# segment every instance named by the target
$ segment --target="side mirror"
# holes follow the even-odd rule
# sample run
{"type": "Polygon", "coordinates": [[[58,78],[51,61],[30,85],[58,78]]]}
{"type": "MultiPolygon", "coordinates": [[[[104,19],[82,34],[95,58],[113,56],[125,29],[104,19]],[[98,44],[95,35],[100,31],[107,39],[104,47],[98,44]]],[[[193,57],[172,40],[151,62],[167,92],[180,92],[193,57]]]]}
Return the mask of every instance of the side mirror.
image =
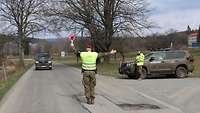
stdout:
{"type": "Polygon", "coordinates": [[[152,57],[148,60],[151,62],[156,59],[154,58],[156,57],[152,57]]]}

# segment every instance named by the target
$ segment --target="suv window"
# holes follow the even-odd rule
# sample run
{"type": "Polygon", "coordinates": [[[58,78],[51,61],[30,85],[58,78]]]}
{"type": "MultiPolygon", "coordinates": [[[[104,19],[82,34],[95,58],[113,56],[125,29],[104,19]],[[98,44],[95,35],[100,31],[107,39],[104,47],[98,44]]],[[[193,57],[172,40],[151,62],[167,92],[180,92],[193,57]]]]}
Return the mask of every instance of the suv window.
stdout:
{"type": "Polygon", "coordinates": [[[169,59],[175,59],[184,58],[185,56],[185,52],[181,51],[177,52],[178,51],[174,52],[167,52],[166,54],[166,58],[169,59]]]}
{"type": "Polygon", "coordinates": [[[153,57],[155,62],[156,61],[164,60],[165,58],[166,57],[164,52],[157,52],[153,53],[150,53],[144,57],[148,60],[149,60],[153,57]]]}

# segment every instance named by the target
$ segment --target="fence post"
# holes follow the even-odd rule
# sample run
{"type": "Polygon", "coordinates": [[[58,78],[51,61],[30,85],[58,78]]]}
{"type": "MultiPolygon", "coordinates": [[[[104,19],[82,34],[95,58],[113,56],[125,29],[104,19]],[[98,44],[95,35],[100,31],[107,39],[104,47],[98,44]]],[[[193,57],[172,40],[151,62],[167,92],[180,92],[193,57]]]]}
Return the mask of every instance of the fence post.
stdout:
{"type": "Polygon", "coordinates": [[[7,80],[7,76],[5,64],[3,61],[2,65],[3,63],[3,72],[4,80],[6,81],[7,80]]]}

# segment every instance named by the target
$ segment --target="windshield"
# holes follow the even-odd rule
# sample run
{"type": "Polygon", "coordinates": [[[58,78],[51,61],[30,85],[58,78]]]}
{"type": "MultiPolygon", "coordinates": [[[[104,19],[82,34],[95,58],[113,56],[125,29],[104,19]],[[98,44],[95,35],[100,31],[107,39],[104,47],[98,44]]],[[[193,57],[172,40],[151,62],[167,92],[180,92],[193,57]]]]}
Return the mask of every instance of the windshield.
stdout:
{"type": "Polygon", "coordinates": [[[37,54],[35,58],[36,60],[43,59],[49,59],[50,57],[51,56],[47,53],[40,53],[38,54],[37,54]]]}

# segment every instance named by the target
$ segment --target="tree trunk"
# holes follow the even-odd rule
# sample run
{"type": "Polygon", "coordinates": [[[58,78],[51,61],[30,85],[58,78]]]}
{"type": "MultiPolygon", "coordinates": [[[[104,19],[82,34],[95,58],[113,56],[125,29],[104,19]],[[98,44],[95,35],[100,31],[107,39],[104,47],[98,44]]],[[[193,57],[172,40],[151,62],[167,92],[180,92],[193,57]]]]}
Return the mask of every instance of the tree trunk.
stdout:
{"type": "Polygon", "coordinates": [[[25,67],[24,60],[24,50],[21,43],[22,43],[20,40],[19,45],[19,63],[20,67],[24,68],[25,67]]]}
{"type": "Polygon", "coordinates": [[[124,62],[125,61],[125,57],[124,52],[120,52],[121,58],[122,56],[121,62],[124,62]]]}
{"type": "Polygon", "coordinates": [[[24,49],[24,54],[28,56],[30,53],[30,49],[29,42],[26,38],[26,41],[24,43],[25,48],[24,49]]]}
{"type": "Polygon", "coordinates": [[[24,37],[25,39],[23,31],[23,27],[19,25],[18,28],[18,38],[19,42],[18,40],[19,54],[19,66],[23,68],[25,67],[24,60],[24,37]]]}
{"type": "Polygon", "coordinates": [[[0,67],[3,61],[3,45],[0,45],[0,67]]]}
{"type": "Polygon", "coordinates": [[[110,55],[106,55],[105,57],[104,55],[104,62],[106,63],[110,63],[110,55]]]}

